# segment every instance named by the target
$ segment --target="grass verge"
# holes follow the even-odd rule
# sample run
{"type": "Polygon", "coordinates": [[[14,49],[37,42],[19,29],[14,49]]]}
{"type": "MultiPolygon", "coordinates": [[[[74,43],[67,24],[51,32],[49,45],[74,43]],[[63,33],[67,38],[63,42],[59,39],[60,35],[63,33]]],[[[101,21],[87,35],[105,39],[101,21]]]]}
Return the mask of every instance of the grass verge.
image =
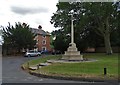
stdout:
{"type": "MultiPolygon", "coordinates": [[[[108,55],[97,53],[93,54],[84,54],[84,58],[92,59],[96,59],[99,61],[91,62],[73,63],[56,63],[49,66],[47,66],[43,67],[38,70],[32,71],[32,72],[40,74],[44,74],[50,76],[61,76],[66,77],[81,78],[85,78],[100,79],[117,80],[118,78],[118,54],[108,55]],[[104,72],[104,68],[107,68],[107,74],[105,77],[104,72]]],[[[53,59],[58,59],[62,56],[48,56],[48,57],[35,60],[29,61],[30,63],[30,65],[35,65],[39,63],[45,62],[46,60],[53,59]]],[[[26,63],[23,65],[25,66],[28,64],[26,63]]]]}
{"type": "Polygon", "coordinates": [[[60,59],[62,57],[58,55],[56,56],[50,55],[52,56],[42,57],[41,57],[37,59],[31,60],[27,62],[26,62],[21,66],[25,69],[29,68],[28,67],[28,63],[29,65],[30,66],[35,66],[41,63],[45,63],[47,60],[52,59],[60,59]]]}

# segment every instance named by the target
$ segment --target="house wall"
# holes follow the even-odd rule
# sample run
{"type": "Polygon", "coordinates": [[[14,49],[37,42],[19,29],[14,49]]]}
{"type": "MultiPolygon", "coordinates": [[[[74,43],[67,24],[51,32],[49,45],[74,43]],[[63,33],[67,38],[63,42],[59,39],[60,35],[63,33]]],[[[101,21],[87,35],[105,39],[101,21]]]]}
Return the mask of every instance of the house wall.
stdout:
{"type": "Polygon", "coordinates": [[[91,53],[95,52],[95,48],[89,48],[89,47],[84,51],[86,52],[90,52],[91,53]]]}
{"type": "MultiPolygon", "coordinates": [[[[105,47],[98,47],[96,48],[88,48],[84,51],[87,52],[92,52],[101,53],[105,53],[106,52],[105,47]]],[[[120,47],[112,47],[113,53],[120,53],[120,47]]]]}
{"type": "Polygon", "coordinates": [[[42,36],[44,35],[37,35],[37,39],[36,37],[37,42],[36,45],[38,49],[38,51],[42,51],[43,49],[44,46],[46,49],[46,50],[51,51],[50,42],[50,35],[48,35],[44,37],[42,36]],[[42,42],[45,41],[45,43],[42,42]]]}

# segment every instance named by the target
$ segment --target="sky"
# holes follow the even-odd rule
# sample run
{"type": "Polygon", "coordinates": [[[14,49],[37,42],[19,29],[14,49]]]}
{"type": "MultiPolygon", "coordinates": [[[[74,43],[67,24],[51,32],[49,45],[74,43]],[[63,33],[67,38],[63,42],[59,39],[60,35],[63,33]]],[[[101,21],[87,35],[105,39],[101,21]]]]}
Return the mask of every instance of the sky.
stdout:
{"type": "MultiPolygon", "coordinates": [[[[26,23],[31,26],[30,27],[34,28],[38,28],[39,25],[41,25],[43,30],[50,32],[55,31],[53,30],[57,30],[57,28],[54,28],[53,24],[50,23],[51,16],[57,11],[56,3],[57,4],[59,0],[0,0],[0,27],[1,25],[5,27],[8,26],[8,22],[10,22],[14,27],[16,21],[17,22],[26,23]]],[[[72,1],[70,0],[61,0],[63,2],[66,1],[72,1]]],[[[0,37],[0,43],[1,41],[1,35],[0,37]]],[[[87,0],[89,1],[91,0],[87,0]]]]}
{"type": "Polygon", "coordinates": [[[33,28],[38,28],[39,25],[41,25],[43,30],[50,32],[51,32],[56,29],[50,22],[51,17],[53,14],[54,13],[55,13],[57,9],[56,5],[58,2],[58,0],[48,0],[50,1],[46,0],[0,0],[0,27],[1,25],[4,26],[8,26],[8,22],[10,22],[14,27],[15,23],[15,22],[19,22],[24,23],[22,22],[29,24],[27,25],[31,25],[29,26],[33,28]]]}

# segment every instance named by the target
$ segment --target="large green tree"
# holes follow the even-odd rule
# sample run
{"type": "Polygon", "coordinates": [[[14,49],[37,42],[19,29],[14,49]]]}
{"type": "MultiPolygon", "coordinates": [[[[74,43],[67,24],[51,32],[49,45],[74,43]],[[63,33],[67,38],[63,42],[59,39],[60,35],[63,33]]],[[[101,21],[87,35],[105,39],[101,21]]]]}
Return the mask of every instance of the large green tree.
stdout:
{"type": "Polygon", "coordinates": [[[60,29],[58,30],[54,31],[53,30],[52,35],[57,38],[53,40],[52,44],[54,45],[54,49],[57,50],[61,51],[63,54],[65,50],[66,51],[70,41],[70,37],[69,39],[67,35],[66,37],[66,34],[60,29]]]}
{"type": "MultiPolygon", "coordinates": [[[[102,37],[97,35],[98,34],[95,34],[93,30],[87,29],[86,30],[80,33],[79,31],[78,33],[76,29],[75,36],[75,42],[77,46],[78,50],[82,51],[80,52],[85,52],[85,50],[89,47],[94,47],[103,46],[103,42],[102,37]]],[[[55,50],[59,50],[64,53],[64,51],[66,51],[70,42],[70,34],[66,34],[66,32],[64,30],[60,29],[58,30],[56,30],[52,32],[52,35],[56,37],[55,41],[54,39],[52,45],[53,45],[55,50]]]]}
{"type": "MultiPolygon", "coordinates": [[[[109,2],[110,3],[102,2],[92,2],[94,3],[88,2],[90,3],[86,2],[87,3],[74,2],[68,3],[70,2],[59,2],[57,5],[58,10],[57,10],[52,17],[51,22],[56,27],[60,27],[65,30],[65,31],[70,33],[70,15],[69,15],[71,10],[73,10],[75,14],[74,15],[75,20],[74,21],[75,35],[80,35],[83,31],[83,35],[85,35],[85,31],[86,30],[93,30],[95,34],[99,35],[99,36],[103,37],[104,41],[104,45],[106,49],[106,53],[108,54],[112,54],[112,50],[110,41],[111,35],[111,34],[117,27],[118,22],[117,21],[117,16],[119,16],[119,11],[117,11],[118,7],[119,6],[115,3],[109,2]]],[[[87,33],[89,33],[89,31],[86,32],[87,33]]]]}
{"type": "Polygon", "coordinates": [[[25,49],[30,49],[34,47],[35,43],[34,39],[35,35],[31,32],[29,25],[28,25],[24,23],[22,24],[19,22],[14,24],[16,25],[14,26],[10,25],[10,22],[9,25],[6,27],[4,27],[2,32],[3,32],[2,38],[3,36],[4,44],[3,44],[6,48],[10,48],[18,50],[20,53],[20,50],[25,49]]]}

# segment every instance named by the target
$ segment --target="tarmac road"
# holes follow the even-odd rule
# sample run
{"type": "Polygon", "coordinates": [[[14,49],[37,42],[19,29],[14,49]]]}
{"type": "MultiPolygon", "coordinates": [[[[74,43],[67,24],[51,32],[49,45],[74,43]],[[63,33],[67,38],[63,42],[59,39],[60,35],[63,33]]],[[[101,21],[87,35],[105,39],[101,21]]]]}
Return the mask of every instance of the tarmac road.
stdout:
{"type": "MultiPolygon", "coordinates": [[[[2,83],[97,83],[95,82],[78,81],[64,80],[51,79],[49,78],[44,78],[38,77],[31,75],[23,70],[21,69],[21,65],[25,62],[29,60],[35,59],[36,58],[40,58],[38,57],[29,57],[31,58],[21,56],[17,57],[13,56],[11,57],[3,57],[2,60],[2,83]]],[[[102,85],[103,82],[98,82],[102,85]]],[[[111,84],[109,83],[109,85],[113,85],[111,84]]]]}
{"type": "Polygon", "coordinates": [[[26,72],[21,69],[21,65],[25,62],[32,59],[39,58],[37,57],[29,57],[31,58],[25,57],[3,57],[2,60],[2,83],[85,83],[81,81],[80,82],[78,81],[61,80],[51,79],[46,78],[42,78],[31,75],[30,74],[26,72]]]}

